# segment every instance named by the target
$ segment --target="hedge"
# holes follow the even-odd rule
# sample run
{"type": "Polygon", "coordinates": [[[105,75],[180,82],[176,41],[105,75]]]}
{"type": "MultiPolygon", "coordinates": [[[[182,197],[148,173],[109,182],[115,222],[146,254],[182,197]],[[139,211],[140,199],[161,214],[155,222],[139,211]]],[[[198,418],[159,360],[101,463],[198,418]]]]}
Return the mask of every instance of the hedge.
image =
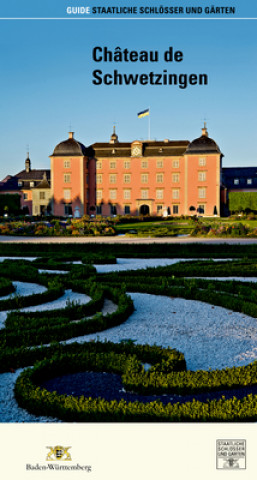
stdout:
{"type": "MultiPolygon", "coordinates": [[[[151,375],[143,372],[140,360],[132,349],[129,353],[123,354],[111,349],[113,344],[108,342],[108,352],[98,352],[86,351],[69,354],[65,353],[40,362],[33,367],[26,370],[18,377],[15,387],[15,396],[20,406],[37,415],[44,415],[57,417],[67,422],[104,421],[223,421],[247,421],[257,419],[257,395],[247,395],[241,400],[234,398],[226,400],[224,396],[219,400],[213,400],[205,402],[201,402],[194,400],[183,404],[179,403],[163,405],[161,401],[148,402],[150,403],[118,401],[114,400],[108,401],[102,398],[93,399],[82,396],[78,397],[63,395],[59,395],[55,392],[50,392],[39,386],[46,380],[60,375],[84,370],[97,371],[108,371],[123,374],[123,378],[132,379],[128,384],[135,387],[133,380],[135,375],[142,375],[149,379],[151,375]]],[[[232,377],[237,377],[237,385],[246,385],[257,382],[257,363],[245,367],[226,369],[225,371],[207,372],[202,373],[207,379],[208,375],[210,379],[208,387],[217,388],[218,384],[215,379],[224,377],[229,373],[232,381],[230,387],[234,381],[232,377]]],[[[172,368],[168,358],[162,359],[158,366],[153,367],[156,380],[173,375],[179,377],[190,375],[199,376],[198,372],[189,372],[171,373],[172,368]]],[[[160,393],[156,388],[156,394],[160,393]]]]}
{"type": "Polygon", "coordinates": [[[71,338],[101,331],[118,325],[123,322],[130,316],[133,311],[133,303],[130,297],[118,289],[111,290],[107,289],[101,290],[96,286],[93,300],[87,304],[82,306],[72,306],[60,311],[51,312],[51,316],[46,316],[45,312],[37,316],[30,314],[29,316],[16,314],[14,313],[7,318],[6,324],[6,328],[0,332],[0,345],[7,347],[33,346],[56,341],[66,340],[71,338]],[[108,296],[118,304],[117,309],[114,313],[105,315],[96,312],[102,309],[104,298],[108,296]],[[85,317],[85,315],[90,315],[93,314],[92,318],[85,317]]]}

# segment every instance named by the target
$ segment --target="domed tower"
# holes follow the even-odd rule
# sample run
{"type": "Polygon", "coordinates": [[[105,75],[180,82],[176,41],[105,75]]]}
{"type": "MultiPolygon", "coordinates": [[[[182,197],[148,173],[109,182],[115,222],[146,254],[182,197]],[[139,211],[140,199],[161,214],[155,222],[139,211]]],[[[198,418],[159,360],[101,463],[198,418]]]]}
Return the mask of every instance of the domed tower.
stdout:
{"type": "Polygon", "coordinates": [[[56,146],[53,153],[50,157],[51,161],[51,180],[54,209],[54,214],[60,216],[70,216],[76,214],[77,217],[89,213],[91,208],[95,208],[95,175],[93,166],[95,160],[90,158],[88,149],[74,138],[74,132],[69,132],[69,138],[56,146]]]}
{"type": "Polygon", "coordinates": [[[202,135],[191,142],[188,146],[184,154],[185,158],[185,211],[190,215],[194,210],[197,214],[207,216],[220,215],[220,196],[221,174],[221,164],[223,156],[218,145],[208,134],[206,123],[202,129],[202,135]]]}

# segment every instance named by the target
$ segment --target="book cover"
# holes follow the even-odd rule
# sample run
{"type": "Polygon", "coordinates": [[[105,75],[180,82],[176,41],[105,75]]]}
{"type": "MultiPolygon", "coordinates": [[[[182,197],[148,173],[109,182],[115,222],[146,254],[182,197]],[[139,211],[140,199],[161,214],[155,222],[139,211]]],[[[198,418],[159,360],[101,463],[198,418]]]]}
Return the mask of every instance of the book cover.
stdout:
{"type": "MultiPolygon", "coordinates": [[[[132,145],[132,157],[140,154],[140,145],[169,141],[191,142],[199,137],[203,128],[218,145],[223,155],[222,162],[225,167],[255,167],[257,159],[256,134],[256,89],[257,7],[253,1],[226,0],[210,2],[206,0],[174,1],[144,0],[137,2],[121,0],[109,1],[29,0],[2,0],[0,9],[1,119],[1,180],[16,174],[26,168],[39,169],[43,172],[50,171],[55,148],[70,135],[87,147],[109,143],[115,151],[116,140],[132,145]]],[[[56,476],[93,479],[170,478],[174,476],[217,479],[221,470],[242,470],[252,479],[256,473],[254,452],[256,423],[175,422],[171,423],[96,423],[30,422],[12,417],[10,403],[10,415],[3,415],[1,421],[2,474],[23,479],[56,476]]],[[[151,213],[151,204],[141,200],[137,205],[140,214],[151,213]]]]}

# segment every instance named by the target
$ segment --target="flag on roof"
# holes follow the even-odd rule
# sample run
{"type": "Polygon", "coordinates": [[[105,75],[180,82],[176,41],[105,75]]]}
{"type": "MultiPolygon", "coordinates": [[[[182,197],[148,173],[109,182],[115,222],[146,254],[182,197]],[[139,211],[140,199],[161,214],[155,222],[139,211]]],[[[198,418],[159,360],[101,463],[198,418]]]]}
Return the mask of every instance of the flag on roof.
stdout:
{"type": "Polygon", "coordinates": [[[138,118],[142,118],[148,115],[150,115],[150,110],[149,108],[147,109],[142,111],[137,114],[138,118]]]}

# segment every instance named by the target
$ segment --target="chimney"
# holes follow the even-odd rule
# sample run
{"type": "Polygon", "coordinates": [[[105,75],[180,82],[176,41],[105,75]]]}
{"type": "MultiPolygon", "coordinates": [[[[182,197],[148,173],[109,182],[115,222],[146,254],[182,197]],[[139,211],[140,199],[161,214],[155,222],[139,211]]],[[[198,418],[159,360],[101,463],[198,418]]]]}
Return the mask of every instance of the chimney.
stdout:
{"type": "Polygon", "coordinates": [[[72,139],[73,139],[74,133],[75,132],[69,132],[69,138],[72,139]]]}

